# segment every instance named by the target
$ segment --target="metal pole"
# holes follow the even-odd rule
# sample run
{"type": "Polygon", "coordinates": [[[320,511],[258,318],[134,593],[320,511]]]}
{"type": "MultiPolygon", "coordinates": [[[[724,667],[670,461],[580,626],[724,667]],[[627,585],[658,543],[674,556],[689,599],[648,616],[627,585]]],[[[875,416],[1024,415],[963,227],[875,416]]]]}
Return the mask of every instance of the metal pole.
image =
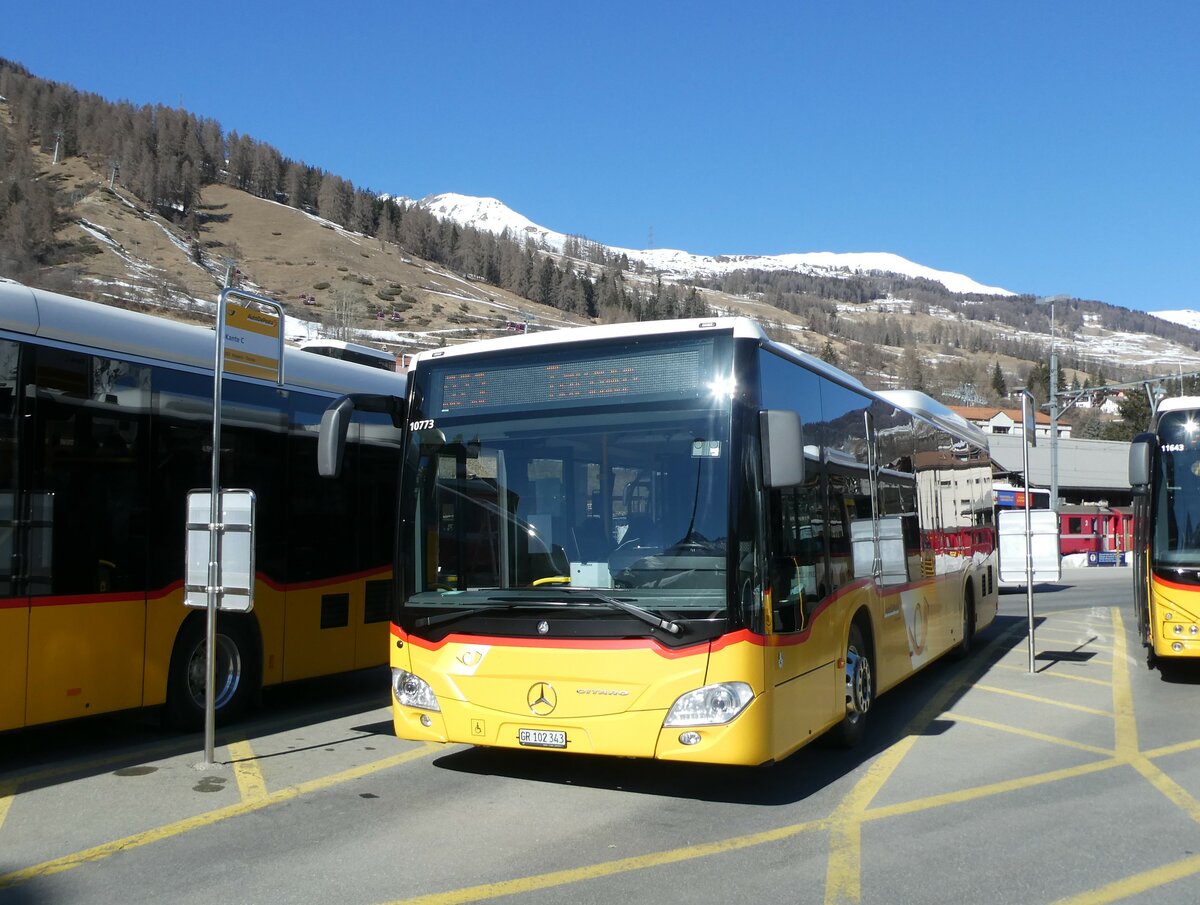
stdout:
{"type": "Polygon", "coordinates": [[[1051,435],[1050,444],[1050,480],[1051,484],[1050,495],[1050,508],[1057,512],[1058,506],[1058,468],[1057,464],[1058,438],[1058,405],[1057,396],[1058,392],[1057,379],[1058,365],[1054,324],[1054,304],[1051,300],[1051,338],[1049,388],[1050,398],[1051,435]]]}
{"type": "Polygon", "coordinates": [[[213,381],[213,408],[209,527],[209,557],[207,587],[206,675],[205,698],[205,765],[215,764],[215,703],[213,695],[216,683],[215,671],[216,623],[220,582],[221,540],[218,526],[221,520],[220,492],[221,394],[225,337],[225,300],[223,292],[219,297],[218,304],[213,381]]]}
{"type": "MultiPolygon", "coordinates": [[[[1023,469],[1025,489],[1024,499],[1026,576],[1028,631],[1028,654],[1030,675],[1035,673],[1035,653],[1032,552],[1030,503],[1031,494],[1029,464],[1029,436],[1023,436],[1023,469]]],[[[1022,421],[1026,430],[1033,422],[1030,415],[1034,400],[1028,390],[1022,390],[1022,421]]]]}

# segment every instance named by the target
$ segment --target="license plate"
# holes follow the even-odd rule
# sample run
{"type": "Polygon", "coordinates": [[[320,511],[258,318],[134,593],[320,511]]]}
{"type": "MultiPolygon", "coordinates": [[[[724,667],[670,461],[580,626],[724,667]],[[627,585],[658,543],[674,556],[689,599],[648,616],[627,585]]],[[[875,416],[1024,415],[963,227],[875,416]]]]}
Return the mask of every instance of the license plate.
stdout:
{"type": "Polygon", "coordinates": [[[567,743],[566,731],[519,729],[518,741],[520,745],[547,748],[567,748],[567,743]]]}

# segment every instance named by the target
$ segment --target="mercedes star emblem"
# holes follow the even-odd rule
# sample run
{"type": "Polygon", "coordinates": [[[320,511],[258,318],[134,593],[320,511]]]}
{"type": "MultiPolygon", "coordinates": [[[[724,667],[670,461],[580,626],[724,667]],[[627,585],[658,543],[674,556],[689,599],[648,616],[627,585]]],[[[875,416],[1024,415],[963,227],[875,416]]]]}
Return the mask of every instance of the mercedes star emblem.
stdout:
{"type": "Polygon", "coordinates": [[[527,703],[532,713],[541,716],[546,716],[553,712],[556,706],[557,700],[556,692],[550,684],[543,682],[538,682],[531,686],[527,694],[527,703]]]}

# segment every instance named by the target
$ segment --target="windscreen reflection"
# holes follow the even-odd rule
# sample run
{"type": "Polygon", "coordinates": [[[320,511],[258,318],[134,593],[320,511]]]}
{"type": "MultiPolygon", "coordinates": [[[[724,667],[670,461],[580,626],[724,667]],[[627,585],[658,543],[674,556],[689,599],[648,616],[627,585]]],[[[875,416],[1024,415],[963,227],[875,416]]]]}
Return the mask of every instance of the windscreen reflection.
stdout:
{"type": "MultiPolygon", "coordinates": [[[[414,505],[415,591],[405,608],[469,606],[508,601],[586,599],[579,589],[592,589],[592,597],[613,597],[654,611],[724,614],[728,553],[729,411],[725,410],[659,411],[575,414],[472,423],[462,430],[440,426],[415,433],[419,460],[414,505]]],[[[598,615],[615,610],[594,607],[598,615]]]]}

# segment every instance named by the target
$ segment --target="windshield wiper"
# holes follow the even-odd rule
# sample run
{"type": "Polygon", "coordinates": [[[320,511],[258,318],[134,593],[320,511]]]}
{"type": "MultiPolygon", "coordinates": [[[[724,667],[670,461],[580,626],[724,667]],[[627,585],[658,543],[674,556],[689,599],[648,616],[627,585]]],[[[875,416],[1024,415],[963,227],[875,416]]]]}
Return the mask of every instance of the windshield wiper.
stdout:
{"type": "Polygon", "coordinates": [[[680,625],[673,621],[663,619],[653,613],[627,601],[599,593],[591,589],[573,589],[561,587],[556,591],[566,591],[570,597],[582,597],[596,600],[628,614],[650,625],[661,629],[673,635],[679,636],[683,633],[680,625]]]}
{"type": "Polygon", "coordinates": [[[483,607],[475,607],[446,612],[436,615],[418,618],[414,622],[414,627],[419,628],[431,626],[493,611],[511,609],[511,605],[494,605],[483,607]]]}
{"type": "Polygon", "coordinates": [[[489,605],[464,608],[419,618],[414,621],[414,627],[418,628],[427,627],[457,620],[458,619],[503,610],[511,610],[524,605],[534,608],[562,607],[568,605],[561,601],[545,600],[540,598],[515,596],[513,597],[490,597],[486,598],[489,605]]]}
{"type": "MultiPolygon", "coordinates": [[[[489,606],[481,606],[446,612],[417,619],[414,623],[415,628],[428,627],[494,611],[512,609],[523,604],[532,604],[533,608],[544,607],[560,607],[568,605],[567,601],[558,601],[522,594],[518,596],[488,597],[489,606]]],[[[664,619],[632,603],[587,589],[573,590],[559,586],[554,593],[565,592],[572,598],[599,602],[632,616],[649,625],[677,636],[682,635],[682,628],[678,623],[664,619]]]]}

